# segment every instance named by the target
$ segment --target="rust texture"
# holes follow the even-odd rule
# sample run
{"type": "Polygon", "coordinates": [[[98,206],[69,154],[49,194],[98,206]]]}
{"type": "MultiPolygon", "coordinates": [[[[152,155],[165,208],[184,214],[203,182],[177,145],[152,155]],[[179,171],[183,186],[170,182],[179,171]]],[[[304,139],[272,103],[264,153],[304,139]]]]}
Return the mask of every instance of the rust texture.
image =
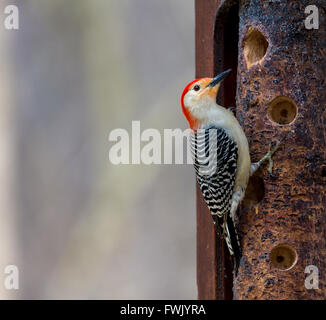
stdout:
{"type": "MultiPolygon", "coordinates": [[[[257,178],[263,178],[265,194],[261,201],[246,208],[242,206],[239,216],[239,227],[244,256],[241,262],[238,276],[234,281],[234,299],[326,299],[326,120],[326,76],[326,35],[325,0],[317,0],[313,2],[319,9],[319,30],[307,30],[304,24],[305,8],[312,1],[241,0],[239,8],[240,21],[239,32],[239,59],[237,81],[237,116],[248,137],[252,161],[258,161],[268,149],[270,142],[283,138],[283,144],[273,157],[274,165],[273,176],[269,176],[265,166],[259,170],[257,178]],[[250,28],[257,29],[266,39],[268,43],[267,51],[264,57],[248,69],[244,53],[245,38],[250,28]],[[297,107],[297,117],[289,124],[279,124],[269,119],[267,110],[271,101],[280,96],[289,97],[297,107]],[[271,263],[270,254],[273,248],[281,244],[287,244],[297,252],[297,263],[288,270],[280,270],[271,263]],[[313,265],[319,268],[319,289],[306,289],[305,284],[305,267],[313,265]]],[[[252,192],[261,192],[262,185],[255,185],[252,192]]],[[[288,116],[284,110],[283,117],[288,116]]]]}
{"type": "MultiPolygon", "coordinates": [[[[232,274],[230,262],[227,252],[227,248],[224,247],[224,242],[218,237],[206,204],[197,185],[197,277],[198,299],[232,299],[232,274]]],[[[196,77],[213,77],[216,70],[216,60],[214,57],[214,45],[215,47],[214,33],[216,14],[219,7],[224,1],[216,0],[195,0],[196,22],[196,77]]],[[[224,68],[222,59],[218,64],[219,69],[224,68]]]]}

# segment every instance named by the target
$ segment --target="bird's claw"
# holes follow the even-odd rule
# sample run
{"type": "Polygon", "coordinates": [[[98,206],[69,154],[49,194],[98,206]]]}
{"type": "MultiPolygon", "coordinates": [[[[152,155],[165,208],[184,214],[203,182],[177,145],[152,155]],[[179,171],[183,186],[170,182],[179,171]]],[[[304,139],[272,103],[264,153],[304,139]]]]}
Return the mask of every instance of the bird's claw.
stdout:
{"type": "Polygon", "coordinates": [[[273,177],[273,162],[272,157],[275,152],[276,152],[279,147],[281,143],[281,141],[276,141],[278,142],[272,142],[270,145],[270,149],[268,153],[267,154],[267,158],[269,162],[268,171],[271,177],[272,175],[273,177]]]}

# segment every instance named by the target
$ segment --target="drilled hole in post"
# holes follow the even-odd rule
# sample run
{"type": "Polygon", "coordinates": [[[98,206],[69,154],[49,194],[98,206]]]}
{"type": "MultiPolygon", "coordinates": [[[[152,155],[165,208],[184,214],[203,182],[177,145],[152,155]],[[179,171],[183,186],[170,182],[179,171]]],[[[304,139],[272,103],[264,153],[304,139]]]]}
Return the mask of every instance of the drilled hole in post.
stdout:
{"type": "Polygon", "coordinates": [[[324,179],[326,176],[326,166],[323,166],[321,170],[321,175],[324,179]]]}
{"type": "Polygon", "coordinates": [[[268,46],[268,42],[261,32],[256,29],[254,29],[250,28],[248,32],[244,41],[244,55],[248,69],[253,65],[257,63],[265,56],[268,46]]]}
{"type": "Polygon", "coordinates": [[[295,104],[290,98],[286,97],[278,97],[272,101],[269,106],[267,110],[268,115],[270,119],[271,120],[281,125],[288,124],[292,122],[296,117],[297,113],[297,108],[295,104]]]}
{"type": "Polygon", "coordinates": [[[256,175],[252,175],[254,176],[250,177],[246,191],[245,196],[242,202],[243,207],[248,208],[252,207],[259,203],[261,201],[262,201],[265,195],[265,191],[264,182],[262,178],[256,175]]]}
{"type": "Polygon", "coordinates": [[[270,254],[270,260],[273,266],[281,270],[288,270],[290,269],[296,264],[297,260],[297,254],[295,249],[291,246],[286,244],[282,244],[277,246],[273,248],[270,254]]]}

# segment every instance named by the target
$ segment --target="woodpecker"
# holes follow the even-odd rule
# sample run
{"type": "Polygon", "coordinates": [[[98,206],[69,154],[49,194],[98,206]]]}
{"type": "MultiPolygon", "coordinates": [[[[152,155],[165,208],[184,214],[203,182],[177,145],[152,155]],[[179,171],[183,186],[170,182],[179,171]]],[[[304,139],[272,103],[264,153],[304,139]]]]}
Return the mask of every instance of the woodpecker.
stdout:
{"type": "Polygon", "coordinates": [[[222,81],[231,71],[230,69],[213,78],[203,78],[192,81],[185,88],[181,97],[182,110],[189,124],[191,131],[190,143],[196,176],[199,186],[214,222],[218,227],[220,235],[224,238],[233,261],[233,268],[237,274],[241,256],[241,248],[234,222],[235,213],[245,193],[249,178],[260,166],[265,161],[270,161],[268,170],[271,175],[273,165],[272,156],[277,149],[280,142],[275,143],[260,161],[251,163],[247,138],[242,128],[232,112],[216,103],[216,97],[222,81]]]}

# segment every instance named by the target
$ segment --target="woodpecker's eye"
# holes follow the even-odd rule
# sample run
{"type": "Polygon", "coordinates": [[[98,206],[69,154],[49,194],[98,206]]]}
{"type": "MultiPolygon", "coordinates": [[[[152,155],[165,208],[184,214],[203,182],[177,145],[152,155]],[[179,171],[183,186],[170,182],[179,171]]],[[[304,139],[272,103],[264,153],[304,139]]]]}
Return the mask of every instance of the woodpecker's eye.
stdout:
{"type": "Polygon", "coordinates": [[[200,90],[200,86],[199,85],[195,85],[193,88],[193,90],[198,91],[200,90]]]}

